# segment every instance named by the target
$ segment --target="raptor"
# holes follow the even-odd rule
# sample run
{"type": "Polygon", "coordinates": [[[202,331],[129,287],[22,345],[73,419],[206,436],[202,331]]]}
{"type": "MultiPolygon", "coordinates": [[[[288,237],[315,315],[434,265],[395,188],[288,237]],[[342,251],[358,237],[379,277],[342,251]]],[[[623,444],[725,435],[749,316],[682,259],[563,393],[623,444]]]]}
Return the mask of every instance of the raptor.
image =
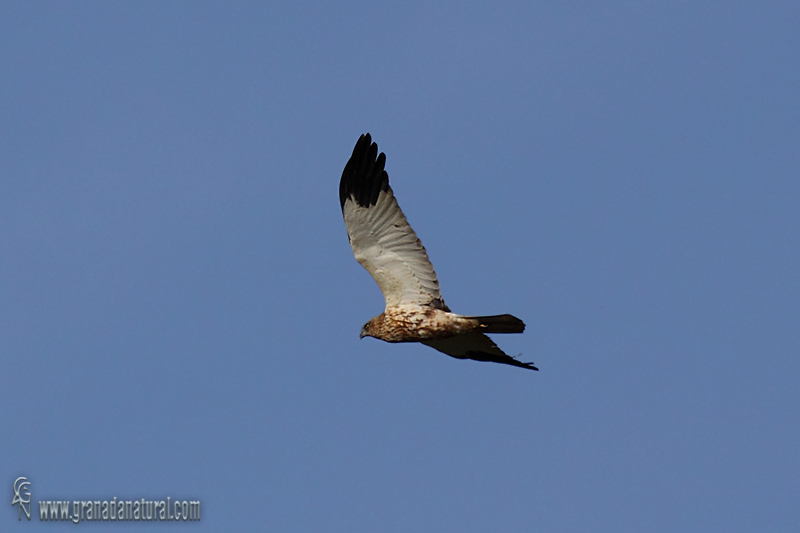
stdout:
{"type": "Polygon", "coordinates": [[[390,342],[419,342],[455,358],[500,363],[538,371],[533,364],[520,361],[504,353],[486,334],[491,333],[522,333],[526,327],[523,321],[509,314],[486,316],[468,316],[452,313],[441,296],[437,277],[424,247],[408,223],[395,198],[385,170],[385,153],[378,154],[378,148],[368,133],[360,136],[342,174],[339,193],[342,211],[350,243],[356,259],[373,277],[382,291],[386,304],[384,312],[368,321],[361,330],[361,338],[367,336],[390,342]]]}

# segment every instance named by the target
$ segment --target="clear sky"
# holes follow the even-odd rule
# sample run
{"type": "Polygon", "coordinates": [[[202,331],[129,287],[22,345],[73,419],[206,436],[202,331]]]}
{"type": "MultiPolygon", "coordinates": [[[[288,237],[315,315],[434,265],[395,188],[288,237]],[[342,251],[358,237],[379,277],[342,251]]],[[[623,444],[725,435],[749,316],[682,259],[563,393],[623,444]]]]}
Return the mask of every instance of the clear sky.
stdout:
{"type": "MultiPolygon", "coordinates": [[[[197,499],[203,506],[198,531],[796,531],[800,526],[800,11],[798,2],[720,2],[693,2],[327,2],[2,2],[0,15],[0,488],[10,502],[14,478],[28,477],[34,502],[44,499],[197,499]],[[338,203],[338,179],[359,135],[368,131],[386,154],[390,182],[412,226],[428,249],[449,307],[463,314],[513,313],[528,323],[525,334],[494,337],[501,347],[542,369],[538,373],[496,364],[457,361],[426,347],[358,339],[361,326],[384,308],[379,288],[352,257],[338,203]]],[[[17,524],[17,507],[0,504],[0,530],[53,530],[53,523],[17,524]]],[[[102,528],[148,530],[148,524],[102,528]]]]}

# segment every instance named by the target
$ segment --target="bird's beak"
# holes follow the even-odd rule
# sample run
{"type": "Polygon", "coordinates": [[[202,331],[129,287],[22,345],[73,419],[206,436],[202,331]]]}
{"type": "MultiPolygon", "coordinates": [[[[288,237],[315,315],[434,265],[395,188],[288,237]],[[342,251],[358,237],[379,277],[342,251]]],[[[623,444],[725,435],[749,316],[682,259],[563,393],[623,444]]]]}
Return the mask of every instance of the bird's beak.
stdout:
{"type": "Polygon", "coordinates": [[[362,330],[360,334],[360,339],[363,339],[365,336],[365,334],[362,330]]]}

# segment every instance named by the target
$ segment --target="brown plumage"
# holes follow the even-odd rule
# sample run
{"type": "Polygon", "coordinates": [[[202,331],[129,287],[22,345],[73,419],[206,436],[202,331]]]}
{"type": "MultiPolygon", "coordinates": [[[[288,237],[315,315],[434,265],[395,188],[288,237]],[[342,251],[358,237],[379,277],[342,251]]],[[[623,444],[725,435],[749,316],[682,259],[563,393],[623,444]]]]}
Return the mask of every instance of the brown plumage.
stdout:
{"type": "Polygon", "coordinates": [[[385,169],[385,155],[378,152],[377,144],[372,143],[369,133],[360,137],[343,172],[340,184],[340,201],[348,235],[355,257],[377,282],[386,300],[386,310],[365,324],[361,332],[361,337],[369,336],[389,342],[421,342],[455,358],[495,362],[534,370],[538,370],[533,364],[519,361],[501,351],[485,333],[522,333],[526,326],[521,320],[509,314],[489,316],[463,316],[451,312],[442,299],[437,278],[425,249],[408,223],[395,199],[385,169]]]}

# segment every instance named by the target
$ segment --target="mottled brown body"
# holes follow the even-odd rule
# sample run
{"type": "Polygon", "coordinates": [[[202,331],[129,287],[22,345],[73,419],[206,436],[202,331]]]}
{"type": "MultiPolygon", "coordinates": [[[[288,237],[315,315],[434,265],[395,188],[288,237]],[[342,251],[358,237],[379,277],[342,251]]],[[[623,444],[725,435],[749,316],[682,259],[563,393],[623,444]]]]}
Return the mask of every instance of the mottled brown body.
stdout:
{"type": "Polygon", "coordinates": [[[444,338],[481,329],[481,324],[477,319],[463,316],[431,307],[406,305],[386,309],[383,313],[370,320],[362,330],[361,337],[369,336],[389,342],[415,342],[440,338],[444,338]]]}

